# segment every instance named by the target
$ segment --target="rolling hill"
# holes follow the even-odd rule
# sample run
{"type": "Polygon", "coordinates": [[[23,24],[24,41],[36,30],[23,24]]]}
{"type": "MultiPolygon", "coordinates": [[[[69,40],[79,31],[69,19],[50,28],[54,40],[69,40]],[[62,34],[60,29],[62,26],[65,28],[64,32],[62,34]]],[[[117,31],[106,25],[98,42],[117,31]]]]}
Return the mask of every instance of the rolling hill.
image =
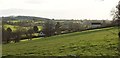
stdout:
{"type": "Polygon", "coordinates": [[[39,17],[29,16],[10,16],[6,17],[2,17],[3,20],[34,20],[39,19],[44,20],[48,20],[48,18],[39,17]]]}

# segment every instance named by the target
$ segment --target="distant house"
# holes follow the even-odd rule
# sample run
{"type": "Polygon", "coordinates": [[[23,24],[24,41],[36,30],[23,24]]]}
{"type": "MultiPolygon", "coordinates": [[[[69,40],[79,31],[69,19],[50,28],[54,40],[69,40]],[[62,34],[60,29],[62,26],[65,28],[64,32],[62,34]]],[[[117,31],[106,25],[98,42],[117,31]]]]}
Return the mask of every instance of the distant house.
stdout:
{"type": "Polygon", "coordinates": [[[102,23],[91,23],[91,28],[95,28],[103,26],[102,25],[102,23]]]}
{"type": "Polygon", "coordinates": [[[94,28],[101,27],[107,23],[103,23],[103,20],[83,20],[83,25],[84,25],[89,27],[85,27],[89,29],[90,28],[94,28]]]}
{"type": "Polygon", "coordinates": [[[41,31],[39,34],[40,37],[45,37],[45,34],[41,31]]]}

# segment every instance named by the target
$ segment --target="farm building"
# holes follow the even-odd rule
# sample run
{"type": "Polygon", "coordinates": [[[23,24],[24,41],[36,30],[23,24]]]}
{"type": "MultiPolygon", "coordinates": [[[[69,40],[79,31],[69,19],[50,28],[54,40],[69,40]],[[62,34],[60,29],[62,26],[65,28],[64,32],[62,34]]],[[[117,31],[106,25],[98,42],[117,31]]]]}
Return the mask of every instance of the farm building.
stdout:
{"type": "Polygon", "coordinates": [[[102,25],[102,23],[96,23],[92,22],[91,25],[92,28],[101,27],[102,25]]]}
{"type": "Polygon", "coordinates": [[[82,24],[88,26],[87,28],[92,28],[103,27],[107,26],[111,24],[111,21],[107,20],[83,20],[82,24]]]}

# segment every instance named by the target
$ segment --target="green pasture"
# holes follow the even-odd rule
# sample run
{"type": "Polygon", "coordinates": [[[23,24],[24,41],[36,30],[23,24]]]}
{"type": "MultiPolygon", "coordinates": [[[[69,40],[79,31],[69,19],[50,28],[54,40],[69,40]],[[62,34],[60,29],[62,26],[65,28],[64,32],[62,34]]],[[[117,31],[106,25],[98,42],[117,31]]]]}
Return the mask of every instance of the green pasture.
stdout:
{"type": "Polygon", "coordinates": [[[59,35],[43,38],[35,38],[35,40],[30,40],[22,41],[18,43],[15,43],[3,44],[2,49],[3,54],[1,55],[6,56],[14,55],[21,56],[67,56],[71,55],[82,56],[114,56],[119,55],[118,48],[118,39],[117,32],[118,32],[117,28],[116,28],[110,27],[112,28],[107,28],[91,30],[79,32],[77,32],[66,34],[59,35]]]}
{"type": "MultiPolygon", "coordinates": [[[[17,29],[21,28],[25,30],[27,30],[31,28],[34,28],[32,27],[24,27],[12,25],[6,24],[3,25],[6,31],[7,28],[11,28],[14,33],[17,29]]],[[[38,26],[38,29],[39,31],[42,30],[42,26],[38,26]]]]}

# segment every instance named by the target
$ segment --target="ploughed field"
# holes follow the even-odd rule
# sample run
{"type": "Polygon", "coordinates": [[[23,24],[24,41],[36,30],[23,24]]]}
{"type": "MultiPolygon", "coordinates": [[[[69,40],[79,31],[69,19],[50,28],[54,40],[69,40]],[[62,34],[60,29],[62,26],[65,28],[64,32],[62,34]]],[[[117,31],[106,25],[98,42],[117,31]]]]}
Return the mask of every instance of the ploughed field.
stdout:
{"type": "Polygon", "coordinates": [[[2,48],[3,56],[17,55],[20,56],[68,56],[72,55],[81,56],[112,56],[119,55],[118,48],[118,39],[117,32],[118,32],[117,28],[113,27],[109,28],[97,29],[84,31],[71,33],[59,35],[43,38],[38,38],[35,40],[23,41],[16,43],[3,44],[2,48]]]}

